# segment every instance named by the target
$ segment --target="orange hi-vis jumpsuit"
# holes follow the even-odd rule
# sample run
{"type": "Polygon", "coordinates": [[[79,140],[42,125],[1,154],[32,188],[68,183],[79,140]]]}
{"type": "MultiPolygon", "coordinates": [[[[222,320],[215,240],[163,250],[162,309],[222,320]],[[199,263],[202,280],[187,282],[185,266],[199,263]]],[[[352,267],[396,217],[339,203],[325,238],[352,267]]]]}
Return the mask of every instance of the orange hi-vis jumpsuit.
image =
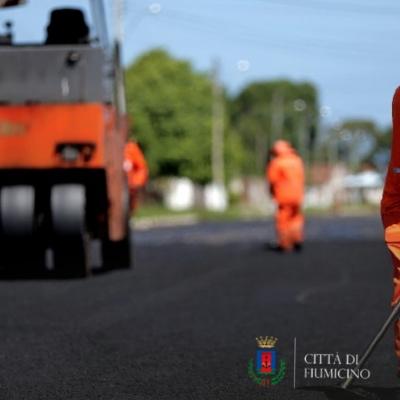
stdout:
{"type": "Polygon", "coordinates": [[[128,180],[128,184],[130,192],[130,206],[132,210],[136,209],[137,205],[137,196],[138,190],[142,188],[146,185],[148,178],[148,168],[147,163],[143,154],[139,146],[136,142],[130,141],[125,145],[124,156],[124,169],[127,174],[128,180]]]}
{"type": "MultiPolygon", "coordinates": [[[[382,219],[385,230],[385,240],[391,255],[393,266],[393,280],[394,288],[391,303],[393,307],[400,299],[400,86],[396,91],[393,100],[392,108],[393,126],[393,131],[391,157],[387,173],[381,204],[381,211],[382,219]]],[[[395,322],[395,353],[400,361],[400,319],[395,322]]]]}
{"type": "Polygon", "coordinates": [[[278,239],[278,245],[284,250],[291,251],[295,245],[299,245],[303,242],[304,218],[302,211],[302,205],[304,194],[304,166],[302,160],[288,142],[279,139],[274,145],[272,151],[274,157],[270,162],[266,170],[266,177],[269,182],[272,195],[277,204],[276,221],[276,228],[278,239]]]}

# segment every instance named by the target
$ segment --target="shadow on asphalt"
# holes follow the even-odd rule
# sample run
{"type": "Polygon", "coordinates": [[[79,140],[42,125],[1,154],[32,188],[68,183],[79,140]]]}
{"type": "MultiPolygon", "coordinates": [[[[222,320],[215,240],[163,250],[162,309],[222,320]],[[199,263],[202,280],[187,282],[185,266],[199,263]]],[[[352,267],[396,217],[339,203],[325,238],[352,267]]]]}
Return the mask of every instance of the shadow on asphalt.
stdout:
{"type": "Polygon", "coordinates": [[[263,251],[285,255],[293,253],[296,254],[302,253],[304,249],[303,245],[298,246],[296,247],[291,251],[286,251],[284,250],[274,242],[269,242],[262,244],[261,248],[263,251]]]}
{"type": "Polygon", "coordinates": [[[378,387],[363,387],[355,386],[349,389],[345,390],[339,387],[319,386],[311,386],[309,387],[302,387],[298,388],[299,390],[310,391],[323,392],[328,400],[395,400],[400,399],[400,387],[392,387],[388,388],[378,387]]]}
{"type": "MultiPolygon", "coordinates": [[[[44,269],[39,271],[23,270],[16,270],[12,271],[2,269],[4,270],[0,270],[0,281],[17,281],[52,280],[74,280],[85,279],[85,278],[73,276],[59,275],[53,270],[44,269]]],[[[118,269],[112,269],[100,267],[94,267],[90,273],[90,277],[94,277],[99,276],[106,274],[111,273],[118,269]]]]}

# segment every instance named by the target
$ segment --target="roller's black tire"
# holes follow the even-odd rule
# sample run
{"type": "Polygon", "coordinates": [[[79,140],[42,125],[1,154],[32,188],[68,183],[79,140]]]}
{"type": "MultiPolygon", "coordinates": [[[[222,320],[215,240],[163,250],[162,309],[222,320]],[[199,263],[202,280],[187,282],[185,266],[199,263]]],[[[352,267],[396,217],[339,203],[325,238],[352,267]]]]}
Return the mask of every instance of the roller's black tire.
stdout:
{"type": "Polygon", "coordinates": [[[123,202],[122,206],[123,210],[125,229],[125,236],[120,241],[113,241],[107,238],[102,240],[102,252],[103,268],[107,270],[120,269],[130,269],[133,265],[133,246],[132,233],[130,227],[130,208],[129,191],[127,187],[126,187],[122,198],[123,202]]]}
{"type": "Polygon", "coordinates": [[[11,277],[26,278],[42,277],[48,273],[45,260],[45,249],[42,243],[32,239],[30,240],[1,237],[0,242],[1,253],[0,256],[0,269],[2,275],[6,275],[11,277]]]}
{"type": "Polygon", "coordinates": [[[132,268],[132,247],[130,231],[129,230],[127,234],[121,241],[102,240],[102,249],[103,267],[110,270],[113,269],[128,269],[132,268]]]}
{"type": "Polygon", "coordinates": [[[1,222],[0,235],[0,244],[1,248],[0,257],[0,266],[4,273],[13,275],[30,276],[40,275],[46,272],[45,259],[45,246],[37,230],[35,214],[35,190],[33,186],[25,185],[18,185],[16,186],[6,186],[1,188],[0,193],[0,218],[1,222]]]}
{"type": "Polygon", "coordinates": [[[53,252],[54,268],[57,275],[61,277],[85,277],[90,275],[89,245],[90,243],[89,236],[86,230],[86,194],[84,185],[74,184],[54,185],[51,191],[51,210],[53,234],[53,252]]]}
{"type": "Polygon", "coordinates": [[[84,278],[89,276],[91,272],[89,261],[89,240],[83,236],[81,237],[75,237],[71,238],[67,237],[62,238],[58,238],[54,241],[53,248],[53,253],[54,267],[56,275],[61,278],[84,278]]]}

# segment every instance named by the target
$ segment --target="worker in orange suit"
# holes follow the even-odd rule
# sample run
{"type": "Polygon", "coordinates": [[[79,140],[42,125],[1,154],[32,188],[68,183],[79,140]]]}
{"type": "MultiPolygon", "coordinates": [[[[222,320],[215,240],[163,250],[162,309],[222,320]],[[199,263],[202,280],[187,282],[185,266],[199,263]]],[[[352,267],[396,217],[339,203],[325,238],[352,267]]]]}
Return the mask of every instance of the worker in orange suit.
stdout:
{"type": "Polygon", "coordinates": [[[270,186],[270,192],[277,204],[276,219],[277,244],[269,247],[272,249],[287,252],[294,250],[298,251],[301,250],[304,238],[303,234],[304,226],[304,217],[302,211],[302,205],[304,194],[304,167],[303,162],[291,145],[287,141],[279,140],[273,144],[271,152],[271,159],[266,168],[266,178],[270,186]]]}
{"type": "MultiPolygon", "coordinates": [[[[390,305],[394,306],[400,300],[400,86],[396,91],[393,100],[392,108],[393,124],[393,131],[391,157],[388,168],[381,204],[381,214],[383,223],[385,230],[385,241],[391,254],[393,266],[393,293],[390,305]]],[[[399,368],[398,373],[400,376],[400,321],[397,320],[394,327],[395,333],[395,350],[399,363],[399,368]]]]}
{"type": "Polygon", "coordinates": [[[137,208],[138,196],[139,191],[144,188],[147,182],[148,178],[148,168],[147,163],[142,151],[137,143],[133,141],[130,141],[126,143],[124,151],[124,169],[127,174],[128,179],[128,183],[130,194],[130,207],[133,212],[137,208]]]}

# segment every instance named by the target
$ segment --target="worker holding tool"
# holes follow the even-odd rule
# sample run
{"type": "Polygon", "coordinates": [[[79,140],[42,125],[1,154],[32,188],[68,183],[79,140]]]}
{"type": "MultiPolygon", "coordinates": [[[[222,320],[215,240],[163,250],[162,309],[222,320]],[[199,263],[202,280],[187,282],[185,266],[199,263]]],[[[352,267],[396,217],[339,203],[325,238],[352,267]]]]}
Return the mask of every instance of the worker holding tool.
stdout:
{"type": "MultiPolygon", "coordinates": [[[[393,100],[392,106],[393,128],[391,155],[386,177],[381,205],[381,214],[385,232],[385,240],[391,255],[393,266],[393,293],[391,301],[392,309],[390,314],[387,318],[362,355],[355,369],[359,371],[367,361],[377,346],[384,336],[387,330],[394,320],[395,351],[398,361],[397,375],[400,377],[400,323],[399,319],[400,307],[400,201],[400,86],[396,91],[393,100]]],[[[354,380],[354,376],[350,376],[342,383],[341,388],[348,389],[354,380]]]]}
{"type": "MultiPolygon", "coordinates": [[[[382,219],[385,230],[385,241],[391,254],[393,266],[393,280],[394,288],[391,303],[392,307],[397,304],[400,298],[400,86],[396,91],[393,100],[392,110],[393,122],[393,132],[391,156],[386,178],[381,206],[381,211],[382,219]]],[[[395,351],[399,361],[399,368],[398,373],[400,373],[400,320],[395,321],[395,351]]]]}
{"type": "Polygon", "coordinates": [[[139,191],[144,188],[147,182],[148,178],[148,168],[147,163],[142,151],[137,143],[133,141],[128,141],[125,146],[124,155],[124,169],[127,174],[128,179],[128,183],[130,195],[130,208],[132,212],[137,208],[139,191]]]}
{"type": "Polygon", "coordinates": [[[304,167],[303,162],[292,146],[287,141],[279,140],[274,143],[271,152],[271,160],[268,164],[266,170],[266,178],[269,183],[271,194],[277,204],[276,219],[277,245],[269,247],[272,249],[280,251],[289,252],[293,250],[301,250],[303,242],[304,217],[302,211],[302,205],[304,194],[304,167]]]}

